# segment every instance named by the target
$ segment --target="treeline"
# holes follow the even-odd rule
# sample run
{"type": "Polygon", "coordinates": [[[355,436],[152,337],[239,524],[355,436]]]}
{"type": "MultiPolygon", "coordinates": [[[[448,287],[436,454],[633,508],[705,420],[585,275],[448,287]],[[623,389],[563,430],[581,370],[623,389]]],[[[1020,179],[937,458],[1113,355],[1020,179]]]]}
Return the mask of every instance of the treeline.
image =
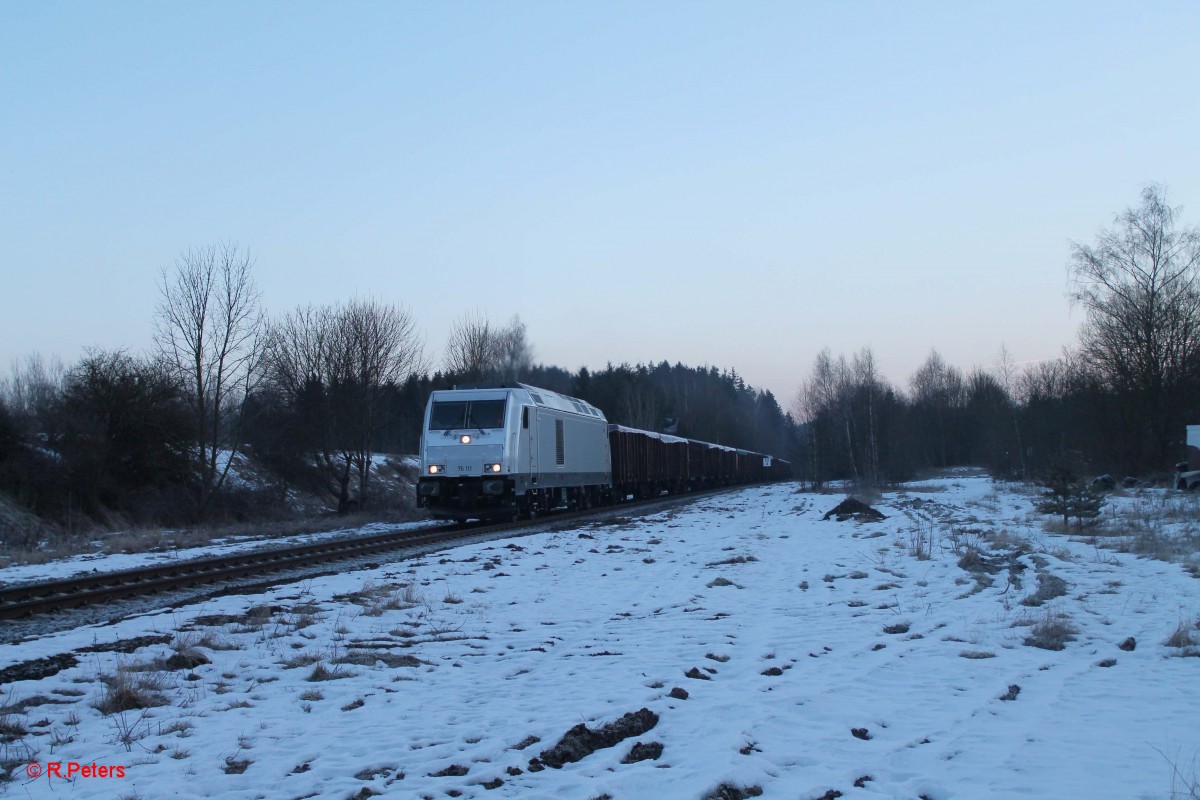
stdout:
{"type": "Polygon", "coordinates": [[[377,496],[380,454],[417,454],[425,405],[431,391],[458,386],[521,381],[584,398],[605,411],[613,422],[780,454],[796,440],[795,426],[770,393],[753,390],[734,372],[667,364],[608,367],[595,373],[534,364],[524,325],[517,318],[501,326],[474,312],[454,323],[440,370],[432,370],[413,317],[399,306],[370,299],[303,307],[269,321],[262,313],[248,255],[232,245],[189,251],[162,274],[155,318],[155,349],[144,355],[93,349],[69,368],[34,356],[15,366],[0,391],[0,539],[10,545],[32,544],[42,533],[31,514],[67,533],[134,524],[175,525],[289,515],[297,491],[339,512],[402,506],[410,499],[377,496]],[[245,454],[263,471],[248,483],[233,466],[245,454]]]}
{"type": "Polygon", "coordinates": [[[525,327],[517,317],[503,325],[471,312],[455,322],[438,368],[429,362],[414,319],[403,307],[369,298],[298,308],[273,320],[263,313],[248,253],[229,245],[189,250],[160,275],[154,347],[148,354],[92,350],[69,368],[29,357],[0,386],[0,540],[38,537],[38,517],[69,533],[96,525],[177,524],[288,514],[297,489],[341,512],[396,503],[376,494],[380,453],[417,453],[425,401],[434,389],[492,382],[520,381],[582,398],[605,411],[612,422],[768,453],[791,460],[798,478],[818,484],[837,478],[873,483],[903,480],[924,469],[976,464],[1010,476],[1036,477],[1046,467],[1068,458],[1087,471],[1139,475],[1166,471],[1181,456],[1184,425],[1200,422],[1200,232],[1180,227],[1161,187],[1153,186],[1090,245],[1072,245],[1072,297],[1086,314],[1077,344],[1059,359],[1018,369],[1004,353],[992,367],[961,371],[934,352],[903,388],[884,379],[870,349],[846,357],[820,353],[788,414],[771,393],[748,387],[736,372],[664,362],[571,371],[535,363],[525,327]],[[246,484],[231,466],[242,452],[267,469],[267,479],[246,484]]]}
{"type": "Polygon", "coordinates": [[[1017,369],[1003,350],[994,366],[965,372],[945,363],[935,350],[903,389],[881,378],[869,349],[849,357],[820,353],[800,394],[798,406],[804,426],[803,475],[816,482],[845,477],[870,482],[903,480],[924,468],[979,464],[1004,475],[1035,478],[1066,464],[1076,473],[1146,476],[1167,473],[1184,455],[1185,425],[1200,424],[1200,231],[1178,226],[1179,209],[1168,205],[1164,188],[1152,185],[1143,191],[1140,205],[1125,210],[1091,245],[1073,244],[1070,268],[1072,300],[1086,313],[1077,343],[1059,358],[1017,369]]]}

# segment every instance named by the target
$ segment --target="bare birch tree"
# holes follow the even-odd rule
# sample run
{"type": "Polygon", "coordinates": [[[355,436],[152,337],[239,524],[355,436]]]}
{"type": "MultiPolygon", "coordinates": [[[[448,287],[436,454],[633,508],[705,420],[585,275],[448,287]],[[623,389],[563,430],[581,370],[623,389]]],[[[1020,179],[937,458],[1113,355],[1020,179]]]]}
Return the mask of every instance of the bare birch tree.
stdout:
{"type": "Polygon", "coordinates": [[[265,327],[259,291],[252,277],[253,259],[233,243],[190,249],[178,257],[173,268],[161,270],[160,298],[156,312],[155,342],[165,365],[186,389],[193,420],[198,486],[197,497],[201,510],[207,508],[215,492],[220,490],[241,447],[246,396],[255,389],[263,375],[265,348],[265,327]]]}
{"type": "Polygon", "coordinates": [[[855,394],[859,395],[860,403],[865,404],[866,421],[865,465],[866,477],[870,485],[878,485],[880,478],[880,463],[878,439],[877,408],[883,389],[882,381],[873,352],[869,347],[865,347],[853,357],[853,373],[856,389],[855,394]]]}
{"type": "Polygon", "coordinates": [[[1179,397],[1200,359],[1200,229],[1176,227],[1180,209],[1169,206],[1164,186],[1152,185],[1143,189],[1141,205],[1118,214],[1111,230],[1099,232],[1094,246],[1073,243],[1070,270],[1072,300],[1086,311],[1086,319],[1080,333],[1082,354],[1098,369],[1113,390],[1128,395],[1142,410],[1143,423],[1151,444],[1150,462],[1165,458],[1177,423],[1179,397]]]}
{"type": "Polygon", "coordinates": [[[1018,371],[1012,356],[1006,346],[1002,342],[997,358],[995,373],[996,379],[1004,391],[1009,400],[1010,416],[1014,431],[1017,454],[1017,462],[1022,477],[1026,476],[1026,470],[1024,446],[1022,440],[1019,416],[1019,405],[1017,401],[1018,379],[1018,371]]]}
{"type": "Polygon", "coordinates": [[[922,365],[910,379],[910,391],[920,437],[923,441],[929,466],[943,467],[950,464],[950,444],[954,437],[951,429],[952,411],[961,407],[965,399],[965,385],[963,375],[959,369],[947,363],[936,350],[931,350],[930,354],[922,365]]]}

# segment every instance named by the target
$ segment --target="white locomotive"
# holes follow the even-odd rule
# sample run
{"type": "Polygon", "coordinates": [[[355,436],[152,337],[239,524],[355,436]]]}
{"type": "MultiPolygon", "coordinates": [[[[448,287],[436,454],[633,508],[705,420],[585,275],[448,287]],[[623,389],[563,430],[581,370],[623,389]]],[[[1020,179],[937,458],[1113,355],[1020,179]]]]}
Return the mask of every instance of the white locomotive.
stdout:
{"type": "Polygon", "coordinates": [[[790,477],[790,464],[778,458],[729,447],[608,424],[605,414],[582,400],[522,384],[489,388],[433,391],[424,416],[417,504],[438,519],[501,518],[532,516],[556,507],[585,508],[618,500],[790,477]]]}
{"type": "Polygon", "coordinates": [[[581,400],[520,384],[505,387],[435,391],[429,399],[422,428],[420,476],[417,488],[418,505],[429,509],[435,518],[469,518],[531,516],[557,506],[584,507],[609,501],[612,482],[607,420],[602,412],[581,400]]]}

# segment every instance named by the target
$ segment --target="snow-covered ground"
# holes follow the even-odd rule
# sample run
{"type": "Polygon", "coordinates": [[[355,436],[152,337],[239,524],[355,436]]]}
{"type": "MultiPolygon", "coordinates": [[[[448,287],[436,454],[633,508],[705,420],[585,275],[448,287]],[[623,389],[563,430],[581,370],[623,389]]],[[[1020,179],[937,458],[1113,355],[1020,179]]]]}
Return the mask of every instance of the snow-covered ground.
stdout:
{"type": "MultiPolygon", "coordinates": [[[[428,519],[403,523],[371,523],[365,526],[286,536],[247,535],[214,539],[203,545],[161,548],[135,553],[108,553],[103,540],[95,542],[93,551],[80,553],[61,559],[42,563],[18,564],[0,567],[0,587],[35,582],[63,579],[90,573],[132,569],[165,564],[174,561],[227,555],[259,549],[284,547],[312,543],[326,539],[357,535],[396,532],[431,525],[428,519]]],[[[399,463],[412,468],[418,463],[417,456],[374,454],[372,461],[376,470],[374,481],[382,493],[394,488],[397,480],[384,469],[399,463]]],[[[243,455],[239,457],[229,475],[229,480],[241,486],[260,486],[258,482],[246,476],[254,474],[243,455]]],[[[224,468],[231,455],[230,451],[221,451],[219,468],[224,468]]],[[[187,539],[185,534],[179,537],[182,541],[187,539]]],[[[136,538],[136,532],[129,536],[136,538]]]]}
{"type": "Polygon", "coordinates": [[[74,652],[77,662],[50,677],[8,682],[0,711],[0,754],[13,776],[6,792],[15,797],[445,798],[702,798],[724,784],[782,798],[1167,798],[1195,776],[1200,746],[1200,660],[1167,640],[1200,616],[1200,582],[1177,564],[1139,558],[1044,532],[1027,496],[978,477],[962,477],[887,494],[874,506],[889,517],[875,523],[821,521],[841,497],[796,493],[794,485],[747,489],[648,517],[618,520],[455,549],[423,559],[276,588],[263,595],[226,597],[103,626],[82,628],[0,648],[0,668],[74,652]],[[581,723],[596,729],[645,708],[638,734],[558,768],[536,769],[564,734],[581,723]],[[95,706],[115,699],[112,675],[160,705],[103,715],[95,706]],[[46,777],[48,763],[123,767],[123,777],[46,777]],[[636,743],[662,745],[658,757],[624,764],[636,743]],[[1067,627],[1075,632],[1061,651],[1026,645],[1027,636],[1048,644],[1067,627]],[[169,670],[165,658],[198,653],[211,662],[169,670]],[[134,637],[166,640],[134,649],[134,637]]]}

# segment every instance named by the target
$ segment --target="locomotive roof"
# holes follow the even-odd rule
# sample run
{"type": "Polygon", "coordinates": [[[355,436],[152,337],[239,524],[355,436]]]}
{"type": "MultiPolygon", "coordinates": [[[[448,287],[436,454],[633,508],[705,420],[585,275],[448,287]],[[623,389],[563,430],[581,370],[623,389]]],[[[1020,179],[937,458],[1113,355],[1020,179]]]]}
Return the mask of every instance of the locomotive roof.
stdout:
{"type": "Polygon", "coordinates": [[[482,384],[464,387],[456,387],[451,390],[435,390],[434,394],[443,398],[447,394],[470,393],[466,399],[475,398],[479,399],[493,397],[498,398],[503,393],[518,392],[527,396],[531,402],[539,406],[595,418],[607,422],[607,418],[601,410],[579,399],[548,390],[520,383],[510,384],[482,384]]]}
{"type": "Polygon", "coordinates": [[[591,405],[576,398],[524,384],[517,383],[516,386],[526,391],[533,402],[541,406],[584,415],[607,421],[603,412],[591,405]]]}

